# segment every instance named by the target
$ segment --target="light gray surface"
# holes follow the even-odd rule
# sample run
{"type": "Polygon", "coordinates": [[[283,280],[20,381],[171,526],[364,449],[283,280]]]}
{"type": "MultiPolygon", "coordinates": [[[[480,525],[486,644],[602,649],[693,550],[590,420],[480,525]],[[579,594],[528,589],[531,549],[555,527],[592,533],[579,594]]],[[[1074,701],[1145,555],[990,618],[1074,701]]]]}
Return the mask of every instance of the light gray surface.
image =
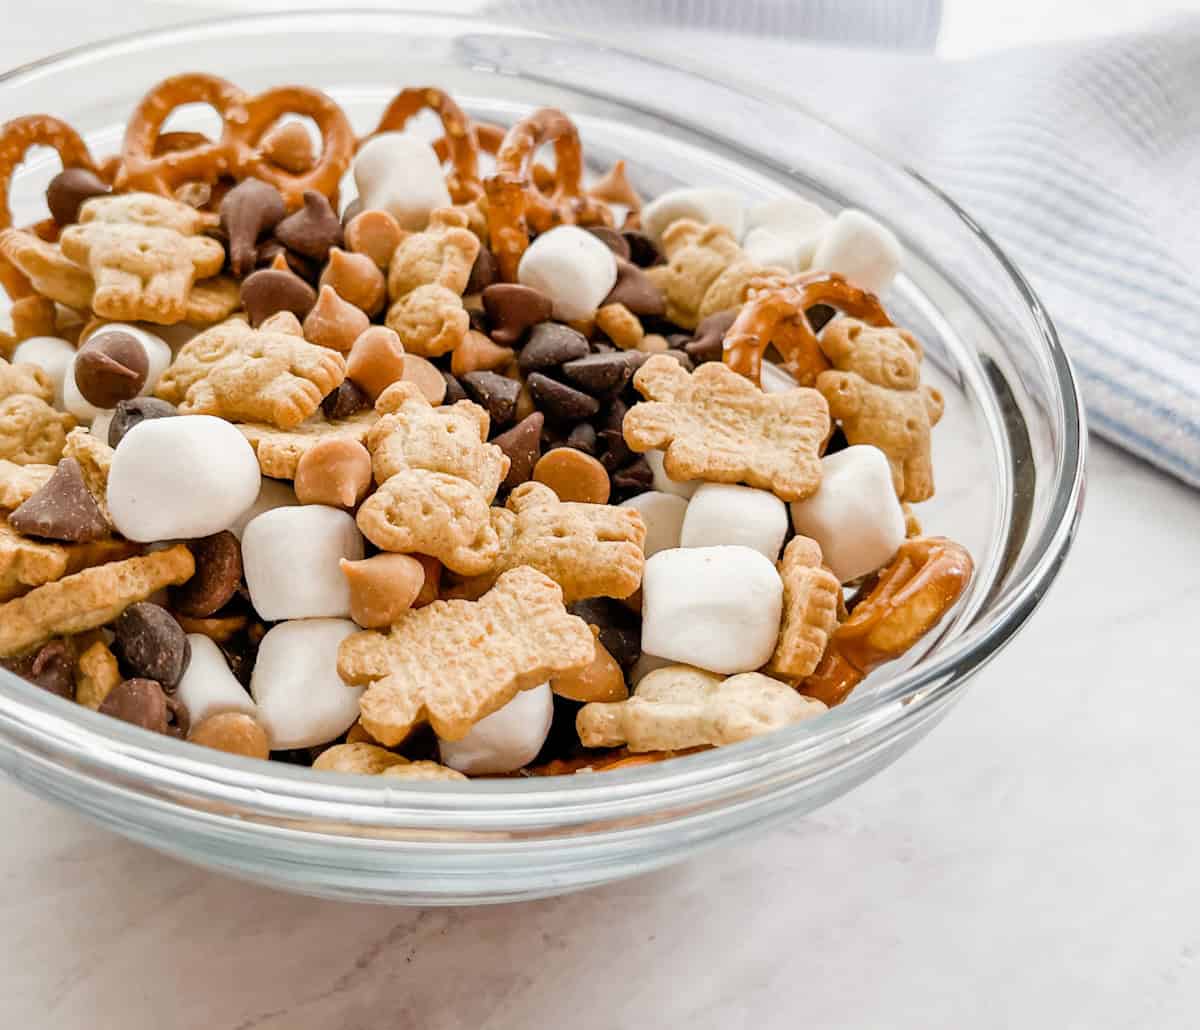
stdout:
{"type": "MultiPolygon", "coordinates": [[[[1200,904],[1196,900],[1196,858],[1200,835],[1200,682],[1200,592],[1191,573],[1200,563],[1200,506],[1195,493],[1102,444],[1095,444],[1084,525],[1071,562],[1035,621],[980,677],[942,726],[897,765],[835,805],[772,835],[727,848],[650,877],[568,898],[497,909],[385,910],[306,900],[230,881],[138,848],[5,784],[0,785],[0,918],[7,935],[0,975],[0,1025],[54,1030],[88,1027],[319,1030],[527,1028],[853,1028],[1182,1028],[1195,1026],[1200,1004],[1200,904]]],[[[0,41],[0,63],[13,61],[170,12],[129,2],[98,23],[63,18],[52,34],[12,21],[0,41]]]]}

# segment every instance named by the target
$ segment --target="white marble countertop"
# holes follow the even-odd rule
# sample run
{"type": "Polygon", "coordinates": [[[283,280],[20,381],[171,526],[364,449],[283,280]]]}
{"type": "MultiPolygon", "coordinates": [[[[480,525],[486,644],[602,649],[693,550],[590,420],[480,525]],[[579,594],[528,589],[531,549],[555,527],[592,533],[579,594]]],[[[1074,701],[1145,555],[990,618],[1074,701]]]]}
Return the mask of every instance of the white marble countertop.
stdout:
{"type": "MultiPolygon", "coordinates": [[[[1200,1006],[1200,912],[1195,901],[1200,819],[1199,589],[1185,576],[1200,563],[1200,497],[1102,443],[1093,442],[1087,510],[1074,554],[1045,605],[1011,647],[981,674],[951,715],[907,757],[845,798],[768,836],[741,842],[641,879],[564,898],[491,909],[387,910],[297,898],[197,870],[124,841],[7,784],[0,784],[0,919],[8,940],[0,970],[0,1026],[63,1030],[97,1027],[316,1030],[397,1027],[448,1030],[568,1025],[574,1030],[688,1026],[694,1028],[1059,1028],[1194,1027],[1200,1006]]],[[[130,2],[102,25],[62,23],[50,38],[28,21],[6,25],[0,64],[8,65],[71,42],[178,15],[130,2]]]]}

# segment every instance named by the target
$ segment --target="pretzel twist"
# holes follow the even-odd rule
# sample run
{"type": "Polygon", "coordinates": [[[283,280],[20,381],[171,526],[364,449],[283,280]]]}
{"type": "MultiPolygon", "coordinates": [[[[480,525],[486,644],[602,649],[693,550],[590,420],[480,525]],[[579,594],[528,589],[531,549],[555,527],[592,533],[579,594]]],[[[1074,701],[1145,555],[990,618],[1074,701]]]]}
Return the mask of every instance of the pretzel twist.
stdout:
{"type": "MultiPolygon", "coordinates": [[[[446,92],[433,87],[413,87],[402,90],[389,104],[371,136],[385,132],[402,131],[413,116],[427,109],[436,113],[441,121],[444,134],[433,145],[441,162],[450,161],[452,169],[447,177],[447,185],[453,201],[457,204],[468,203],[479,198],[483,192],[479,169],[479,154],[482,146],[480,132],[485,126],[476,125],[446,92]]],[[[488,138],[502,137],[504,132],[493,125],[485,128],[495,130],[488,138]]],[[[497,140],[491,152],[500,144],[497,140]]]]}
{"type": "Polygon", "coordinates": [[[816,670],[800,684],[800,691],[831,706],[841,703],[873,669],[904,654],[938,623],[962,595],[973,573],[973,562],[965,548],[949,539],[938,537],[914,537],[902,543],[896,555],[854,607],[851,615],[831,635],[829,646],[816,670]]]}
{"type": "Polygon", "coordinates": [[[821,350],[806,313],[807,309],[818,304],[826,304],[876,327],[887,327],[893,324],[875,295],[854,285],[838,274],[819,272],[804,275],[784,284],[764,280],[763,285],[755,290],[724,337],[723,362],[736,371],[760,385],[762,361],[767,348],[773,344],[783,360],[781,366],[794,377],[799,385],[811,387],[819,373],[831,367],[821,350]]]}
{"type": "MultiPolygon", "coordinates": [[[[9,195],[13,174],[33,146],[47,146],[58,152],[63,169],[74,167],[96,172],[97,168],[91,153],[77,132],[63,121],[48,115],[33,115],[10,120],[0,130],[0,229],[12,227],[12,214],[9,195]]],[[[13,300],[30,295],[34,292],[29,280],[6,260],[0,260],[0,282],[13,300]]]]}

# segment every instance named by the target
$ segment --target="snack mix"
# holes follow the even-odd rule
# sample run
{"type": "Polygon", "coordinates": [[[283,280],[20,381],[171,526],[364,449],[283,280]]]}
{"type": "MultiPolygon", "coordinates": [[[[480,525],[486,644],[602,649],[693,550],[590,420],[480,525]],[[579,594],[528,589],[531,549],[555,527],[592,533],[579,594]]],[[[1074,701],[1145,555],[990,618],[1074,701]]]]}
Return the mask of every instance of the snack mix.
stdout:
{"type": "Polygon", "coordinates": [[[120,154],[98,161],[72,127],[46,114],[19,118],[0,128],[0,281],[11,299],[11,330],[0,334],[0,663],[59,697],[143,728],[221,751],[337,772],[425,781],[622,769],[735,742],[825,714],[876,668],[905,654],[951,610],[972,577],[972,559],[956,542],[923,534],[910,506],[934,495],[931,431],[943,413],[942,395],[921,380],[922,344],[892,322],[880,301],[903,259],[894,234],[858,210],[831,214],[798,197],[748,207],[729,189],[678,188],[643,204],[622,162],[588,171],[577,128],[563,111],[542,108],[507,129],[473,121],[440,89],[405,88],[363,138],[329,96],[301,86],[252,95],[212,75],[182,74],[157,85],[132,113],[120,154]],[[14,171],[34,145],[55,149],[63,165],[46,190],[49,219],[15,228],[7,196],[14,171]],[[163,128],[173,110],[199,101],[221,115],[221,138],[163,128]],[[432,144],[405,129],[425,109],[439,116],[444,134],[432,144]]]}

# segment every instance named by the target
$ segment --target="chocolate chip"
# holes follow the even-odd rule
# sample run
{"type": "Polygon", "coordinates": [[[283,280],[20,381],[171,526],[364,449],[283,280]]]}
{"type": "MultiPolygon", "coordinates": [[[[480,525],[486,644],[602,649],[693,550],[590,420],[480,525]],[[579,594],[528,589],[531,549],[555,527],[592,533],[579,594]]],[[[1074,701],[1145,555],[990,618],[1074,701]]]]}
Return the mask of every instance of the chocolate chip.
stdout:
{"type": "Polygon", "coordinates": [[[155,680],[169,690],[174,689],[185,671],[190,658],[190,645],[183,630],[166,609],[149,602],[142,602],[129,606],[112,626],[115,637],[114,648],[128,669],[136,676],[155,680]]]}
{"type": "Polygon", "coordinates": [[[610,354],[595,354],[568,362],[562,366],[563,375],[574,384],[593,396],[603,396],[620,391],[632,376],[634,368],[626,353],[618,351],[610,354]]]}
{"type": "Polygon", "coordinates": [[[493,253],[486,247],[481,246],[472,267],[464,294],[470,294],[479,293],[499,281],[499,270],[498,263],[493,253]]]}
{"type": "Polygon", "coordinates": [[[630,257],[630,247],[628,242],[619,231],[607,226],[588,226],[587,231],[594,235],[607,245],[619,259],[628,261],[630,257]]]}
{"type": "Polygon", "coordinates": [[[339,420],[348,418],[361,411],[368,410],[373,406],[369,395],[348,378],[322,400],[322,412],[328,420],[339,420]]]}
{"type": "Polygon", "coordinates": [[[75,695],[74,669],[76,660],[70,648],[61,638],[44,644],[36,653],[18,658],[3,659],[0,665],[37,686],[67,700],[73,700],[75,695]]]}
{"type": "Polygon", "coordinates": [[[735,308],[714,313],[701,320],[691,341],[684,344],[683,349],[694,362],[699,363],[721,360],[723,355],[723,340],[739,313],[739,309],[735,308]]]}
{"type": "Polygon", "coordinates": [[[570,612],[597,628],[600,642],[624,670],[630,668],[641,655],[641,620],[622,604],[607,598],[594,598],[573,603],[567,607],[570,612]]]}
{"type": "Polygon", "coordinates": [[[48,481],[10,514],[8,524],[19,533],[60,541],[80,543],[98,540],[108,535],[110,528],[95,499],[86,486],[79,463],[73,458],[62,458],[48,481]]]}
{"type": "Polygon", "coordinates": [[[806,309],[806,316],[813,333],[820,332],[836,314],[836,309],[831,306],[823,304],[818,304],[806,309]]]}
{"type": "Polygon", "coordinates": [[[653,471],[644,457],[640,456],[633,461],[616,472],[611,476],[614,492],[623,498],[652,489],[654,480],[653,471]]]}
{"type": "Polygon", "coordinates": [[[692,341],[693,337],[686,333],[676,331],[665,335],[670,349],[678,350],[683,348],[692,341]]]}
{"type": "Polygon", "coordinates": [[[604,305],[618,303],[623,304],[629,311],[638,316],[662,316],[665,311],[665,294],[640,267],[629,261],[617,260],[618,275],[615,284],[603,302],[604,305]]]}
{"type": "Polygon", "coordinates": [[[90,337],[79,349],[74,362],[74,375],[76,384],[83,398],[100,409],[112,409],[121,401],[136,397],[145,384],[149,366],[147,352],[133,335],[121,330],[102,330],[90,337]]]}
{"type": "Polygon", "coordinates": [[[77,222],[82,203],[93,197],[107,195],[111,188],[94,173],[82,168],[66,168],[52,179],[48,185],[46,192],[47,205],[54,220],[60,227],[77,222]]]}
{"type": "Polygon", "coordinates": [[[292,311],[301,321],[316,304],[317,295],[313,287],[292,272],[268,268],[255,271],[244,280],[241,287],[241,301],[248,315],[252,326],[257,327],[267,318],[281,311],[292,311]]]}
{"type": "Polygon", "coordinates": [[[227,604],[235,595],[242,576],[242,563],[240,542],[232,532],[226,530],[211,536],[191,541],[188,546],[195,560],[195,573],[187,583],[170,591],[172,609],[184,615],[199,618],[211,616],[227,604]]]}
{"type": "Polygon", "coordinates": [[[220,224],[227,237],[231,271],[238,277],[247,276],[254,268],[258,259],[257,243],[260,237],[275,227],[286,216],[286,209],[282,196],[274,186],[255,178],[247,178],[224,195],[219,206],[220,224]]]}
{"type": "Polygon", "coordinates": [[[137,397],[118,402],[109,426],[107,441],[110,447],[116,448],[127,433],[135,426],[146,420],[174,416],[178,414],[177,409],[170,403],[154,397],[137,397]]]}
{"type": "Polygon", "coordinates": [[[509,424],[515,416],[517,402],[520,391],[520,383],[493,372],[478,371],[469,373],[461,377],[460,381],[469,398],[486,409],[493,426],[498,427],[509,424]]]}
{"type": "Polygon", "coordinates": [[[147,678],[133,678],[124,681],[111,690],[100,706],[99,712],[151,731],[181,738],[186,736],[189,721],[186,707],[166,695],[158,682],[147,678]]]}
{"type": "Polygon", "coordinates": [[[263,268],[272,267],[278,255],[283,255],[289,269],[310,284],[314,283],[319,279],[321,264],[289,250],[277,240],[272,238],[265,241],[257,247],[255,267],[263,268]]]}
{"type": "Polygon", "coordinates": [[[841,425],[835,425],[828,442],[823,453],[825,457],[845,449],[849,446],[849,442],[845,435],[841,425]]]}
{"type": "Polygon", "coordinates": [[[344,239],[342,225],[326,197],[316,191],[306,190],[303,195],[303,206],[297,211],[280,221],[275,228],[275,238],[290,250],[317,261],[324,261],[333,247],[341,247],[344,239]]]}
{"type": "Polygon", "coordinates": [[[529,480],[532,475],[533,468],[540,456],[540,440],[544,422],[544,414],[535,411],[505,432],[493,438],[491,442],[500,448],[510,460],[509,470],[503,483],[504,487],[511,489],[529,480]]]}
{"type": "Polygon", "coordinates": [[[462,400],[468,399],[466,392],[456,376],[444,370],[439,370],[446,382],[446,392],[442,404],[447,405],[455,403],[462,400]]]}
{"type": "MultiPolygon", "coordinates": [[[[232,673],[244,687],[249,688],[261,637],[249,626],[246,631],[241,632],[229,640],[218,645],[232,673]]],[[[252,627],[258,628],[261,624],[253,623],[252,627]]]]}
{"type": "Polygon", "coordinates": [[[565,446],[582,452],[591,456],[595,456],[598,449],[598,435],[596,429],[590,423],[582,422],[572,428],[565,441],[565,446]]]}
{"type": "Polygon", "coordinates": [[[508,346],[516,344],[530,327],[548,320],[551,316],[552,308],[551,301],[543,293],[526,286],[509,283],[496,283],[482,290],[482,302],[491,326],[491,336],[495,342],[508,346]]]}
{"type": "Polygon", "coordinates": [[[549,378],[541,373],[534,373],[527,378],[527,385],[537,407],[548,415],[559,420],[573,422],[592,417],[599,411],[600,405],[596,399],[578,390],[549,378]]]}
{"type": "Polygon", "coordinates": [[[642,268],[647,268],[662,263],[664,259],[652,239],[642,232],[635,230],[625,230],[621,233],[629,247],[629,258],[633,263],[642,268]]]}
{"type": "Polygon", "coordinates": [[[587,339],[579,332],[565,325],[548,321],[539,324],[534,328],[519,355],[518,364],[521,371],[525,375],[554,368],[572,360],[585,357],[590,351],[587,339]]]}

